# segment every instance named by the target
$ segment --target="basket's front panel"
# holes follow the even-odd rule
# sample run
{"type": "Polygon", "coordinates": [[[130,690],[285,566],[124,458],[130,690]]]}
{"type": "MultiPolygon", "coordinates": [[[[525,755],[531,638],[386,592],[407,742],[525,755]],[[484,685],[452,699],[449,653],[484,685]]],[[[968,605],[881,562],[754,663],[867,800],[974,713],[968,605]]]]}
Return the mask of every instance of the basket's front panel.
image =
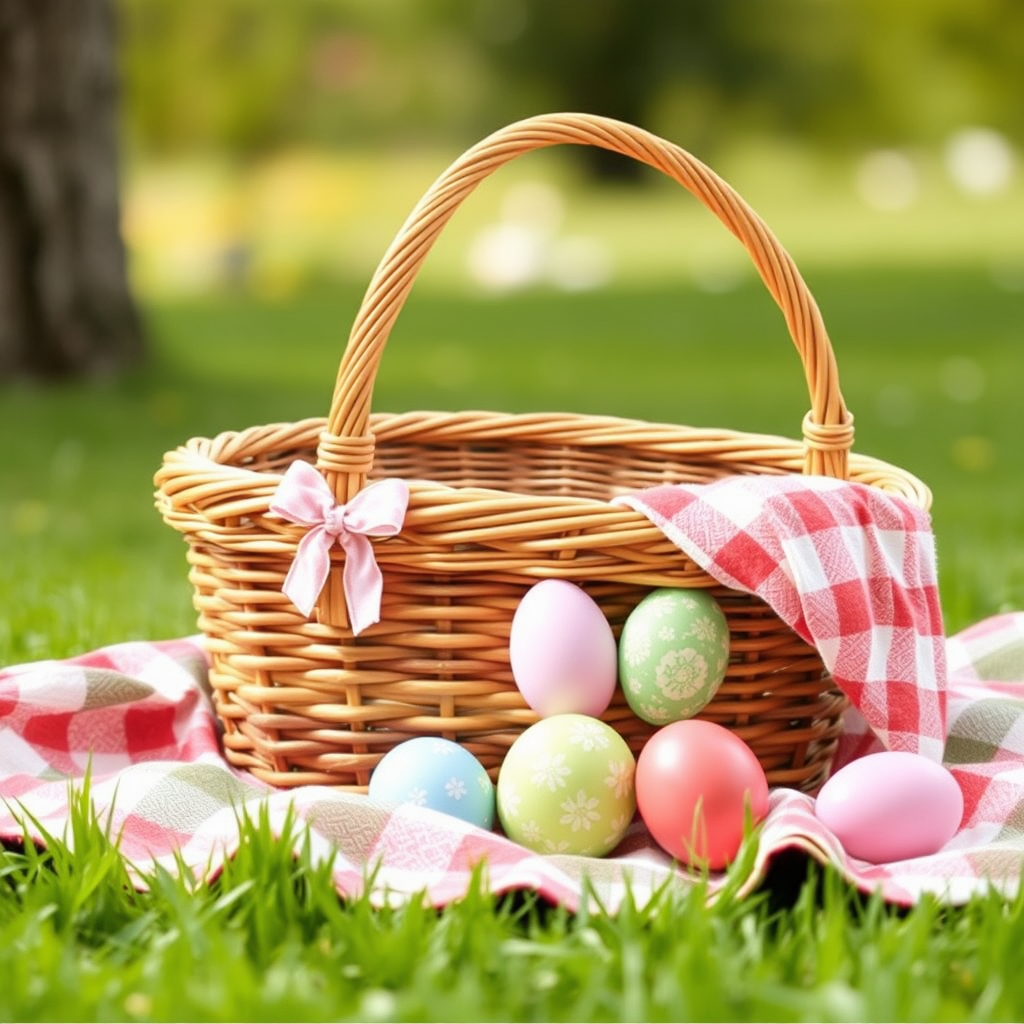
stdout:
{"type": "MultiPolygon", "coordinates": [[[[203,554],[193,552],[197,602],[212,659],[211,678],[230,760],[276,786],[315,783],[365,790],[372,769],[387,750],[402,740],[421,735],[442,735],[471,749],[495,778],[509,745],[536,718],[515,687],[509,666],[508,641],[513,612],[532,581],[504,582],[486,578],[386,573],[382,621],[355,639],[338,629],[302,619],[272,590],[236,571],[230,586],[202,571],[203,554]]],[[[812,789],[822,782],[835,747],[842,701],[829,691],[818,656],[779,622],[765,606],[744,595],[717,590],[731,632],[731,657],[725,681],[701,717],[725,725],[750,743],[773,783],[812,789]]],[[[618,633],[625,618],[651,586],[601,582],[585,585],[618,633]]],[[[655,728],[636,718],[619,689],[605,717],[638,753],[655,728]]]]}
{"type": "MultiPolygon", "coordinates": [[[[787,472],[800,462],[795,443],[712,431],[697,437],[683,429],[581,417],[409,414],[373,420],[380,433],[374,477],[398,476],[410,482],[411,503],[400,535],[374,545],[385,580],[380,622],[354,638],[347,629],[304,618],[281,591],[301,531],[265,512],[276,481],[293,458],[312,461],[321,420],[223,436],[179,457],[199,467],[165,482],[164,517],[187,536],[196,606],[211,658],[211,681],[229,759],[273,785],[323,784],[363,790],[382,755],[401,740],[420,735],[442,735],[465,745],[495,776],[510,745],[536,718],[515,687],[509,667],[508,638],[515,609],[530,586],[547,577],[571,579],[593,596],[618,634],[627,615],[650,589],[661,586],[713,588],[730,623],[731,657],[724,683],[701,716],[730,728],[752,746],[773,784],[813,789],[824,780],[835,748],[844,701],[829,686],[819,657],[758,600],[720,588],[642,516],[607,502],[617,494],[660,483],[700,481],[738,472],[787,472]],[[237,468],[222,470],[214,460],[227,454],[237,468]]],[[[637,754],[655,728],[637,719],[619,691],[605,715],[637,754]]],[[[334,572],[341,573],[343,554],[333,549],[334,572]]]]}

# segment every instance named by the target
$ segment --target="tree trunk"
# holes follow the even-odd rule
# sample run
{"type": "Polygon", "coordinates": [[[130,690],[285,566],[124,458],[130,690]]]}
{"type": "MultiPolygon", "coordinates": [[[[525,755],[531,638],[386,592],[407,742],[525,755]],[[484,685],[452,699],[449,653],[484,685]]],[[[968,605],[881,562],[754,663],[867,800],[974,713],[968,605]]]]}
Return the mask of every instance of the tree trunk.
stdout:
{"type": "Polygon", "coordinates": [[[0,0],[0,67],[4,68],[0,97],[0,382],[15,377],[53,378],[111,373],[141,360],[144,348],[138,315],[127,284],[125,251],[120,234],[115,30],[112,0],[0,0]]]}

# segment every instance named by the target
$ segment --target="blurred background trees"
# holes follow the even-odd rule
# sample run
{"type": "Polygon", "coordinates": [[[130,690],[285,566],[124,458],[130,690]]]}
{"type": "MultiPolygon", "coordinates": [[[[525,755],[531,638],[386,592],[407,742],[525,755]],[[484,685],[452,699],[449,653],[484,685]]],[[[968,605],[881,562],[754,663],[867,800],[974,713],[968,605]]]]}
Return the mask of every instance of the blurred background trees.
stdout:
{"type": "Polygon", "coordinates": [[[208,147],[252,154],[285,141],[334,146],[404,136],[465,140],[520,116],[552,109],[583,109],[632,120],[705,151],[738,132],[782,133],[833,146],[934,141],[966,122],[982,122],[1018,141],[1024,138],[1024,7],[1016,0],[709,0],[377,0],[217,0],[117,0],[122,19],[122,69],[126,86],[125,137],[136,152],[208,147]]]}
{"type": "MultiPolygon", "coordinates": [[[[121,134],[129,183],[126,223],[136,289],[199,292],[226,285],[281,298],[317,274],[365,280],[369,268],[422,189],[449,160],[495,128],[519,118],[551,110],[582,110],[631,120],[686,147],[739,186],[751,180],[806,213],[811,240],[842,237],[844,252],[856,252],[857,238],[880,226],[864,221],[864,204],[874,211],[914,211],[929,224],[925,203],[979,247],[1006,223],[988,202],[981,224],[976,201],[1015,189],[1017,154],[1024,138],[1024,5],[1017,0],[680,0],[292,0],[110,0],[120,14],[120,70],[124,91],[121,134]],[[834,209],[813,211],[815,186],[833,188],[834,209]],[[946,198],[974,205],[954,212],[946,198]]],[[[512,197],[512,220],[546,213],[549,222],[600,180],[580,178],[580,165],[605,177],[657,181],[639,165],[593,149],[569,146],[531,166],[572,174],[555,184],[562,192],[512,197]]],[[[481,242],[487,266],[472,272],[489,280],[536,280],[526,263],[536,242],[491,206],[500,231],[481,242]]],[[[691,236],[697,273],[723,280],[713,254],[691,236]]],[[[610,255],[591,250],[587,281],[607,280],[610,255]]],[[[917,237],[930,252],[942,247],[905,225],[874,248],[917,237]]],[[[629,211],[599,218],[638,226],[635,188],[629,211]]],[[[1011,253],[1008,281],[1024,276],[1024,254],[1011,253]]],[[[630,258],[615,240],[616,276],[630,258]]]]}
{"type": "MultiPolygon", "coordinates": [[[[409,154],[426,150],[451,156],[504,123],[539,112],[573,109],[618,116],[672,139],[717,166],[720,149],[763,142],[853,163],[876,153],[862,170],[877,201],[896,209],[918,186],[910,149],[936,151],[967,128],[969,175],[988,162],[988,182],[1006,182],[1014,152],[1024,141],[1024,5],[1015,0],[613,0],[56,0],[3,0],[0,33],[6,77],[0,104],[0,262],[8,267],[0,341],[0,372],[17,365],[52,375],[137,357],[140,350],[116,232],[121,197],[135,293],[166,283],[185,290],[240,281],[283,294],[312,257],[334,274],[349,259],[323,226],[356,245],[359,224],[409,154]],[[63,237],[66,257],[50,260],[49,297],[34,313],[25,304],[42,289],[40,252],[63,237]],[[32,171],[23,143],[30,135],[41,165],[32,171]],[[255,168],[242,187],[235,172],[255,168]]],[[[605,177],[635,178],[639,165],[575,146],[572,155],[605,177]]]]}
{"type": "Polygon", "coordinates": [[[125,252],[119,232],[120,199],[118,174],[116,60],[114,14],[110,0],[17,0],[0,5],[0,62],[5,74],[0,96],[0,379],[25,375],[51,378],[107,372],[136,362],[142,355],[142,334],[125,275],[125,252]]]}

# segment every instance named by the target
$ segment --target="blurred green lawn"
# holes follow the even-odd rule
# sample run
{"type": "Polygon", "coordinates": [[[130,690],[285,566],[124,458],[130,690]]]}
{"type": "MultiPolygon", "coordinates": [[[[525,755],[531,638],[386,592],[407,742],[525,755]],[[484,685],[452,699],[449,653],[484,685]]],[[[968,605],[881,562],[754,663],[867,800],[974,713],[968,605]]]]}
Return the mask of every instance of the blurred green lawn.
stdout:
{"type": "MultiPolygon", "coordinates": [[[[156,366],[117,385],[6,392],[0,411],[0,433],[8,442],[0,470],[1,654],[4,661],[64,654],[86,645],[145,636],[179,635],[195,629],[185,579],[184,546],[151,507],[151,478],[165,451],[191,436],[326,413],[345,328],[359,301],[355,291],[307,291],[272,306],[241,297],[152,305],[147,316],[157,348],[156,366]]],[[[387,348],[378,379],[374,409],[548,409],[600,413],[797,436],[807,402],[801,369],[780,317],[753,281],[726,295],[711,296],[684,288],[577,295],[536,294],[499,298],[414,294],[387,348]]],[[[1024,607],[1024,549],[1020,542],[1024,489],[1020,443],[1024,426],[1019,390],[1024,377],[1024,351],[1015,336],[1020,297],[998,291],[977,271],[818,273],[814,285],[839,353],[844,395],[857,420],[858,449],[911,470],[933,487],[944,604],[950,629],[1006,607],[1024,607]]]]}
{"type": "MultiPolygon", "coordinates": [[[[56,389],[0,388],[0,605],[0,663],[66,654],[106,642],[193,632],[183,544],[153,510],[151,480],[164,451],[195,435],[326,414],[338,361],[371,266],[424,184],[416,163],[387,198],[371,233],[378,243],[357,286],[290,277],[288,288],[221,289],[189,297],[144,290],[143,306],[156,357],[151,367],[119,383],[67,385],[56,389]]],[[[775,162],[760,195],[748,197],[784,239],[820,303],[837,353],[844,395],[857,423],[856,449],[911,470],[932,486],[944,608],[950,632],[998,610],[1024,607],[1024,464],[1019,445],[1024,432],[1024,280],[993,273],[993,266],[1013,267],[1022,196],[989,205],[957,203],[936,185],[916,211],[887,218],[861,208],[847,192],[806,175],[802,192],[775,162]],[[842,214],[839,233],[828,221],[842,214]]],[[[566,224],[586,223],[609,238],[621,272],[605,289],[569,294],[544,286],[492,295],[466,286],[463,259],[473,232],[492,218],[500,191],[485,192],[474,213],[456,218],[413,292],[384,354],[373,406],[378,412],[426,408],[578,411],[796,436],[808,402],[801,369],[781,318],[756,277],[734,260],[736,243],[687,196],[657,188],[632,196],[588,191],[566,211],[566,224]],[[727,271],[722,291],[690,272],[695,253],[727,271]]],[[[547,179],[564,184],[572,179],[556,170],[547,179]]],[[[752,163],[743,177],[760,180],[752,163]]]]}

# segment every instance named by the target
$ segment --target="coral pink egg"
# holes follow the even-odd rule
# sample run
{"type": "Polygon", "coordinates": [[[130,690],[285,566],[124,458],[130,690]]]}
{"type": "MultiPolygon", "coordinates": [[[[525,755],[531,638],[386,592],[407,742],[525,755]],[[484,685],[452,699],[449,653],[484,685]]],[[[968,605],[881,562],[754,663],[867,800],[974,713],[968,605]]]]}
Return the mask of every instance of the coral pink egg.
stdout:
{"type": "Polygon", "coordinates": [[[737,857],[748,818],[754,825],[766,816],[768,808],[768,785],[765,773],[750,747],[736,735],[718,724],[696,719],[674,722],[657,731],[647,742],[638,757],[635,781],[638,810],[653,838],[669,854],[690,865],[721,870],[737,857]]]}

